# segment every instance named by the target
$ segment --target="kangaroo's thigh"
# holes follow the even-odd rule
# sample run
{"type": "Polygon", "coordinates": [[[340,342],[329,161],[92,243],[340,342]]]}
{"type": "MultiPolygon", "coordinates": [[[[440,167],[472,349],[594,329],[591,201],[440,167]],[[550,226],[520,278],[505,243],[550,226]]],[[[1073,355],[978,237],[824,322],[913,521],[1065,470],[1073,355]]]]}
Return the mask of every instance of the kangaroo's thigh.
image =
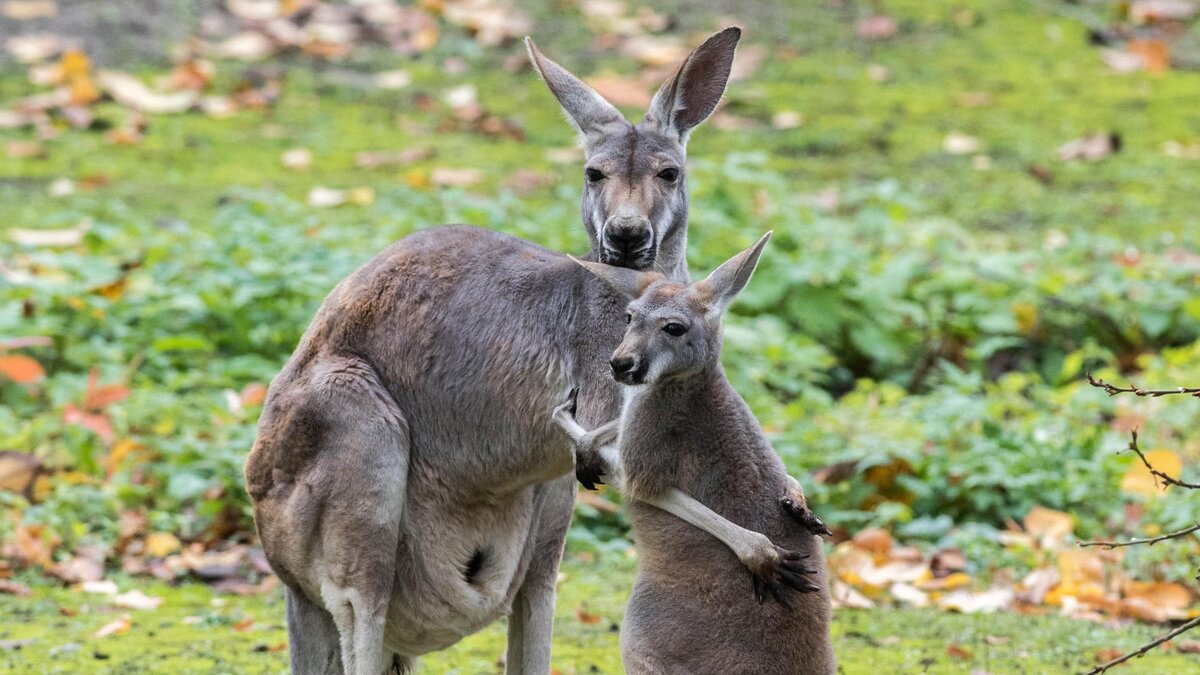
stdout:
{"type": "Polygon", "coordinates": [[[407,421],[369,364],[353,358],[328,358],[314,365],[304,384],[280,395],[286,398],[279,421],[254,449],[292,451],[291,462],[279,462],[270,492],[255,505],[260,534],[268,560],[285,581],[304,592],[310,602],[321,604],[336,627],[343,670],[348,674],[380,675],[388,660],[383,645],[383,629],[395,573],[401,515],[407,483],[410,442],[407,421]]]}

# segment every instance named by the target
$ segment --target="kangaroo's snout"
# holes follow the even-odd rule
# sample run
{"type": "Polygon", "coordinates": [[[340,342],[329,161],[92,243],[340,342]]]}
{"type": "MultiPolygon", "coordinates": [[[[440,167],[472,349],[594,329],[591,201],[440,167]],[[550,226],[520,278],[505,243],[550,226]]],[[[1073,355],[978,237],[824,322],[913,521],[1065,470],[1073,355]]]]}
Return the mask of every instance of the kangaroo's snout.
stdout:
{"type": "Polygon", "coordinates": [[[607,220],[604,227],[604,251],[607,263],[622,266],[630,266],[634,263],[641,262],[649,263],[654,261],[641,259],[651,257],[652,241],[652,231],[649,219],[638,216],[614,216],[607,220]]]}
{"type": "Polygon", "coordinates": [[[642,367],[640,360],[633,356],[625,355],[614,355],[610,360],[610,366],[612,370],[614,378],[619,382],[630,385],[640,384],[646,373],[646,368],[642,367]]]}

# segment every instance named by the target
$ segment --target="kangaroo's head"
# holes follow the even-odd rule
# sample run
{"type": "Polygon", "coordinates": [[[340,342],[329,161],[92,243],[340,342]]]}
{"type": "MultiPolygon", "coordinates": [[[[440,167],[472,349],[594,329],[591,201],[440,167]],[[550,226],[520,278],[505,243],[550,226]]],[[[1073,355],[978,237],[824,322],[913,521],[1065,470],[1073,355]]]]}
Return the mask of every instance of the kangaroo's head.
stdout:
{"type": "Polygon", "coordinates": [[[626,313],[627,327],[623,339],[611,357],[610,363],[615,380],[628,385],[644,385],[697,373],[716,366],[719,362],[721,346],[721,321],[725,310],[750,279],[771,233],[769,231],[751,247],[729,259],[704,279],[690,284],[678,283],[655,271],[641,271],[584,261],[579,262],[631,300],[626,313]]]}
{"type": "Polygon", "coordinates": [[[686,144],[691,130],[707,118],[718,105],[728,78],[741,29],[729,28],[715,34],[694,50],[656,93],[643,120],[635,125],[626,120],[617,108],[568,71],[544,56],[530,39],[525,39],[531,60],[579,133],[586,156],[581,212],[592,248],[591,258],[613,265],[640,270],[657,270],[677,278],[686,279],[686,231],[687,227],[686,144]]]}

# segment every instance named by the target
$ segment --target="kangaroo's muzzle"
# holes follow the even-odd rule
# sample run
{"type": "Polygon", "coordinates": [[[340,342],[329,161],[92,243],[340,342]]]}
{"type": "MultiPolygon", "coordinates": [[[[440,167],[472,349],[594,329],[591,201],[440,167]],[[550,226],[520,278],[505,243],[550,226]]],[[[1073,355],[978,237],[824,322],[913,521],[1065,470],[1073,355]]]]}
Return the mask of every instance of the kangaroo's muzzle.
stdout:
{"type": "Polygon", "coordinates": [[[611,265],[635,268],[646,267],[654,263],[653,233],[649,219],[642,217],[616,216],[607,220],[604,227],[603,246],[604,262],[611,265]]]}

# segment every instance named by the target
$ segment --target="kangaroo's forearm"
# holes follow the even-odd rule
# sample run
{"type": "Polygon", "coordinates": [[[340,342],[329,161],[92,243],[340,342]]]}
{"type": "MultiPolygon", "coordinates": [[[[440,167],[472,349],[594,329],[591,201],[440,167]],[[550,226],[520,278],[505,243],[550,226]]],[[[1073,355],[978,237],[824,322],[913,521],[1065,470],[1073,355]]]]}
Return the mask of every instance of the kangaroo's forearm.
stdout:
{"type": "Polygon", "coordinates": [[[715,537],[732,550],[743,562],[752,557],[762,544],[765,535],[739,526],[728,520],[686,493],[676,488],[669,488],[666,492],[655,498],[642,500],[683,520],[715,537]]]}

